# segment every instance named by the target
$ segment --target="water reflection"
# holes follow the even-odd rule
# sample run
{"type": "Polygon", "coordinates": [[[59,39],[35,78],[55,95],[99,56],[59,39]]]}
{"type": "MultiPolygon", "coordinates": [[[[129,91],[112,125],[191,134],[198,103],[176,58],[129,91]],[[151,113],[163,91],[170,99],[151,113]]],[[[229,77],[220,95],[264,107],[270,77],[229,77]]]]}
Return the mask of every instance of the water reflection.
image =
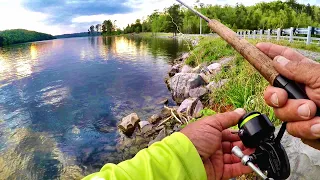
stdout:
{"type": "Polygon", "coordinates": [[[106,162],[121,162],[123,155],[115,150],[117,134],[116,125],[123,116],[136,111],[143,120],[159,111],[162,107],[154,103],[157,99],[165,97],[170,99],[170,95],[163,80],[169,67],[168,62],[177,57],[184,47],[180,42],[170,39],[148,39],[129,37],[87,37],[31,43],[0,48],[0,179],[78,179],[86,174],[96,171],[106,162]]]}
{"type": "Polygon", "coordinates": [[[36,46],[33,42],[33,44],[31,44],[30,49],[30,53],[32,61],[33,60],[37,59],[38,55],[38,51],[36,46]]]}

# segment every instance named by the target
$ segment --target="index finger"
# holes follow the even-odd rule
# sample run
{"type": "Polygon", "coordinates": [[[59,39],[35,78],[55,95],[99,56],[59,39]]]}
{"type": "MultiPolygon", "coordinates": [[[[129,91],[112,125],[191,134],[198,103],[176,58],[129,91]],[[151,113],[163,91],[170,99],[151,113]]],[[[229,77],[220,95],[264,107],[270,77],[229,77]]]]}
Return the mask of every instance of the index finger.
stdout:
{"type": "Polygon", "coordinates": [[[259,43],[255,46],[268,56],[273,59],[277,56],[283,56],[288,59],[293,61],[300,60],[305,58],[303,55],[292,49],[287,47],[278,45],[271,43],[259,43]]]}

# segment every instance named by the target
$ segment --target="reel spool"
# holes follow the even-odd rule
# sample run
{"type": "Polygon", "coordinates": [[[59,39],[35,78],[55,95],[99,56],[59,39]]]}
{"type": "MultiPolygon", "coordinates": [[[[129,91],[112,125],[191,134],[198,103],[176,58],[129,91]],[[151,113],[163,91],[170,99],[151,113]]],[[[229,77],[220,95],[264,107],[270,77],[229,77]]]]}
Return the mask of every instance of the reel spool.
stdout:
{"type": "Polygon", "coordinates": [[[283,135],[280,131],[276,139],[274,134],[275,128],[267,116],[258,112],[252,112],[247,114],[240,120],[238,124],[239,130],[238,134],[244,145],[249,148],[256,148],[255,152],[248,157],[244,158],[246,156],[239,156],[239,151],[238,147],[233,148],[233,153],[237,156],[242,159],[243,164],[251,167],[258,175],[264,179],[287,179],[290,175],[290,165],[288,157],[286,152],[280,142],[280,140],[283,135]],[[267,171],[267,176],[263,176],[263,171],[267,171]],[[252,164],[256,164],[259,168],[258,168],[252,164]]]}

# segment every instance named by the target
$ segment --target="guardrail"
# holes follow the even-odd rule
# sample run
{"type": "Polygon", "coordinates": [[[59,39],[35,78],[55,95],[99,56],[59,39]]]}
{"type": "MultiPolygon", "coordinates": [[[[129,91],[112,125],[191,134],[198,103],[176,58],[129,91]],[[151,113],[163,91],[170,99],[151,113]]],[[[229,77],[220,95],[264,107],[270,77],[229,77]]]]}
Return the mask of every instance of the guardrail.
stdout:
{"type": "Polygon", "coordinates": [[[293,42],[294,40],[305,41],[307,45],[312,44],[318,44],[320,47],[320,38],[314,37],[312,36],[316,35],[320,35],[320,28],[316,28],[314,27],[308,26],[308,28],[294,28],[292,27],[288,29],[283,29],[277,28],[279,29],[274,29],[262,30],[264,29],[258,30],[253,30],[241,31],[242,30],[237,31],[238,36],[243,38],[254,39],[266,39],[270,40],[272,39],[276,39],[277,41],[285,39],[289,40],[289,42],[293,42]],[[298,35],[306,35],[306,37],[300,36],[295,36],[298,35]]]}

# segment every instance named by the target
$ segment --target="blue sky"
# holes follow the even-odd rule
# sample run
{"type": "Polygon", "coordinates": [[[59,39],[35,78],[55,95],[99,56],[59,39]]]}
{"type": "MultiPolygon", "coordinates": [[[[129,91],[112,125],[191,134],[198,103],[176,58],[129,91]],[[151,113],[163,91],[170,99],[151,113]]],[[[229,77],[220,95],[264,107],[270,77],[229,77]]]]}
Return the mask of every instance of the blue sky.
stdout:
{"type": "MultiPolygon", "coordinates": [[[[160,10],[171,5],[176,2],[173,0],[103,0],[0,0],[0,30],[17,28],[21,28],[39,31],[56,35],[65,33],[82,32],[87,30],[90,25],[100,23],[106,19],[117,20],[116,25],[121,28],[134,21],[138,18],[143,20],[156,9],[160,10]]],[[[202,0],[203,3],[208,4],[224,4],[235,5],[238,1],[246,5],[251,5],[263,1],[259,0],[254,1],[250,0],[202,0]]],[[[303,0],[297,0],[301,3],[307,3],[320,5],[320,0],[311,0],[307,1],[303,0]]],[[[189,4],[194,4],[195,0],[184,0],[189,4]]],[[[272,1],[270,0],[263,0],[265,1],[272,1]]]]}

